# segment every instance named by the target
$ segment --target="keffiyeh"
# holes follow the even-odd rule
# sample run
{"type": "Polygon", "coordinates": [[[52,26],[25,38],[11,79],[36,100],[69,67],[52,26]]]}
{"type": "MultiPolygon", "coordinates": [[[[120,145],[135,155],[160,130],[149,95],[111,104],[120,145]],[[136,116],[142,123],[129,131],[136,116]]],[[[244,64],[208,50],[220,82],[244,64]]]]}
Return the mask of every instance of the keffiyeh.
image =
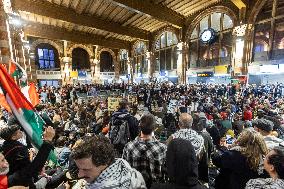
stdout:
{"type": "Polygon", "coordinates": [[[143,178],[140,172],[139,172],[131,167],[128,162],[120,158],[115,160],[115,162],[105,169],[99,176],[94,183],[88,185],[87,188],[90,189],[105,189],[109,188],[114,189],[142,189],[146,188],[146,186],[143,178]]]}

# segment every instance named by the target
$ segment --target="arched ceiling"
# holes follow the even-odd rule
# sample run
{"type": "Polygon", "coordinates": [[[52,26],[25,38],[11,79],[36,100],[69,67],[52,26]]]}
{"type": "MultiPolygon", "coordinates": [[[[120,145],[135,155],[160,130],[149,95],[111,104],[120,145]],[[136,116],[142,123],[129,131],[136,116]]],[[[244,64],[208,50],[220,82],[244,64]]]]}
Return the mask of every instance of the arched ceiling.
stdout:
{"type": "MultiPolygon", "coordinates": [[[[151,39],[151,34],[166,26],[171,26],[179,29],[184,27],[186,19],[196,13],[218,4],[222,3],[223,0],[11,0],[14,11],[18,12],[25,23],[25,34],[40,37],[62,39],[77,42],[98,45],[115,48],[125,48],[129,49],[131,43],[139,39],[147,41],[151,39]]],[[[231,0],[234,1],[241,1],[239,0],[231,0]]]]}

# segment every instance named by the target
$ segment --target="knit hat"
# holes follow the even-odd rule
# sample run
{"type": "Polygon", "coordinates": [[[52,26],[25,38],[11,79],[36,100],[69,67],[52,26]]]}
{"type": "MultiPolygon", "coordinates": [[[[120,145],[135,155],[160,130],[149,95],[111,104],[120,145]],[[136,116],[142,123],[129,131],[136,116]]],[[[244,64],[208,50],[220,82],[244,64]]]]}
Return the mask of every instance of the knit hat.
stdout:
{"type": "Polygon", "coordinates": [[[262,130],[268,132],[272,131],[274,126],[273,122],[266,119],[256,119],[258,120],[253,120],[252,122],[252,126],[257,127],[257,128],[262,130]]]}
{"type": "Polygon", "coordinates": [[[20,129],[20,126],[16,124],[8,126],[7,126],[0,129],[0,137],[5,140],[10,140],[12,136],[16,131],[20,129]]]}

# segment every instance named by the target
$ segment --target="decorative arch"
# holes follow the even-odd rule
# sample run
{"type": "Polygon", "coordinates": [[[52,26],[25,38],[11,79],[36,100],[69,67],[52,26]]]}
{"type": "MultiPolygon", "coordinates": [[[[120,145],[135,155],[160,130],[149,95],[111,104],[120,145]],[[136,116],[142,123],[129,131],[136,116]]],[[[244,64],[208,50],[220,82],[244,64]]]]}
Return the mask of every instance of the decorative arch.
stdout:
{"type": "Polygon", "coordinates": [[[85,45],[80,44],[76,44],[72,46],[71,46],[67,52],[68,55],[72,56],[72,51],[76,48],[81,48],[87,51],[90,57],[90,58],[94,56],[94,54],[90,48],[85,45]]]}
{"type": "Polygon", "coordinates": [[[158,39],[163,33],[167,31],[171,32],[175,34],[178,40],[179,43],[181,40],[181,38],[179,34],[179,30],[178,29],[171,26],[166,26],[158,30],[154,36],[154,40],[151,46],[152,47],[152,51],[153,49],[154,51],[156,42],[158,39]]]}
{"type": "Polygon", "coordinates": [[[115,54],[111,49],[107,48],[102,48],[102,49],[98,51],[97,56],[98,60],[99,59],[101,52],[106,51],[110,53],[112,56],[115,63],[116,59],[116,55],[115,54]]]}
{"type": "Polygon", "coordinates": [[[62,54],[63,52],[63,48],[62,48],[55,42],[51,40],[45,39],[39,39],[35,41],[34,41],[31,46],[31,50],[34,51],[39,44],[46,43],[51,45],[57,50],[59,54],[62,54]]]}
{"type": "Polygon", "coordinates": [[[195,27],[199,22],[200,20],[208,15],[213,14],[211,13],[218,12],[223,13],[227,15],[232,19],[234,27],[237,24],[238,20],[238,18],[234,12],[234,11],[227,7],[223,6],[216,6],[214,7],[213,7],[204,11],[198,15],[196,17],[191,23],[188,27],[185,37],[186,41],[188,41],[189,40],[192,33],[195,27]]]}
{"type": "Polygon", "coordinates": [[[264,51],[268,51],[268,46],[269,46],[267,41],[266,41],[263,39],[257,38],[259,39],[255,39],[255,44],[262,44],[264,47],[264,51]]]}
{"type": "Polygon", "coordinates": [[[135,51],[135,46],[138,44],[136,43],[143,42],[145,43],[144,50],[145,54],[148,50],[147,46],[148,46],[147,42],[140,40],[136,40],[138,41],[135,41],[132,47],[132,51],[131,49],[132,53],[130,53],[134,55],[135,54],[134,49],[135,51]]]}
{"type": "Polygon", "coordinates": [[[248,19],[248,23],[251,24],[255,23],[257,17],[259,13],[265,4],[268,0],[258,0],[253,7],[253,8],[250,15],[248,19]]]}

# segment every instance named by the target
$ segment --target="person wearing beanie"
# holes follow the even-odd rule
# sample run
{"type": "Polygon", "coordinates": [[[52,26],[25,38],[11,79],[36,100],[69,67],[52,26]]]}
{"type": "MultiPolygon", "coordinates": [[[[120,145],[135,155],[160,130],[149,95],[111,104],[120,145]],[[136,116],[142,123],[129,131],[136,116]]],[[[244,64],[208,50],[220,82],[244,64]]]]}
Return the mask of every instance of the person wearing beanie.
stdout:
{"type": "Polygon", "coordinates": [[[283,140],[279,138],[278,138],[271,133],[273,133],[273,129],[274,125],[272,121],[265,119],[257,119],[253,121],[252,120],[252,125],[256,131],[260,133],[264,138],[264,140],[269,150],[271,150],[275,147],[280,145],[279,144],[283,142],[283,140]]]}
{"type": "Polygon", "coordinates": [[[30,161],[29,152],[28,148],[17,140],[22,138],[23,134],[21,130],[20,131],[20,126],[15,124],[16,125],[6,126],[0,130],[0,137],[5,140],[2,147],[2,151],[1,156],[3,161],[7,159],[7,164],[3,162],[3,167],[0,167],[0,177],[5,180],[8,187],[17,186],[29,186],[29,188],[37,188],[33,182],[33,177],[35,179],[44,166],[50,152],[53,148],[51,142],[55,134],[55,132],[53,128],[49,126],[46,129],[43,136],[44,140],[42,146],[41,146],[37,155],[32,162],[30,161]],[[2,171],[5,169],[7,171],[2,171]]]}

